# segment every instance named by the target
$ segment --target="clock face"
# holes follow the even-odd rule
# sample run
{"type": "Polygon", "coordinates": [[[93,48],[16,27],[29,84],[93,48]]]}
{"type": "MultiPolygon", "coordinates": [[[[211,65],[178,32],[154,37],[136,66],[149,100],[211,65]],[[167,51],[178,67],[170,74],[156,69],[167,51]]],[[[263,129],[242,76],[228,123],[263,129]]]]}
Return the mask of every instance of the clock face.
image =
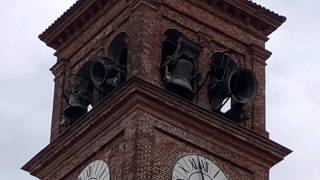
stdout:
{"type": "Polygon", "coordinates": [[[96,160],[92,162],[83,169],[79,175],[76,180],[110,180],[110,173],[109,168],[106,162],[101,160],[96,160]]]}
{"type": "Polygon", "coordinates": [[[226,176],[224,174],[219,167],[209,160],[204,157],[197,155],[189,155],[182,157],[175,165],[174,170],[173,168],[172,180],[227,180],[226,176]]]}

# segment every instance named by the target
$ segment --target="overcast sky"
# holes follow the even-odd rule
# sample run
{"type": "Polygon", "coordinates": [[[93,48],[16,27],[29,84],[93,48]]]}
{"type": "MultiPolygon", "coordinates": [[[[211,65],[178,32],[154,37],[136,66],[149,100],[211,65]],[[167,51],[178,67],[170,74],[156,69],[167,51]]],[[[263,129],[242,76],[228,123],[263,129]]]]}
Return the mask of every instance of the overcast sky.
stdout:
{"type": "MultiPolygon", "coordinates": [[[[0,0],[1,4],[0,11],[0,20],[1,24],[0,33],[0,114],[0,179],[17,180],[33,180],[37,179],[19,169],[23,165],[48,144],[51,118],[53,86],[53,77],[49,69],[55,62],[52,50],[39,40],[37,36],[69,7],[76,0],[0,0]]],[[[316,0],[254,0],[257,2],[287,17],[287,22],[271,35],[266,47],[274,53],[268,61],[267,72],[267,126],[271,138],[277,142],[288,147],[294,151],[291,155],[272,169],[270,176],[272,180],[284,179],[299,180],[303,179],[314,180],[320,180],[320,122],[318,116],[320,101],[320,78],[319,73],[320,61],[317,55],[320,51],[319,39],[320,27],[320,1],[316,0]]]]}

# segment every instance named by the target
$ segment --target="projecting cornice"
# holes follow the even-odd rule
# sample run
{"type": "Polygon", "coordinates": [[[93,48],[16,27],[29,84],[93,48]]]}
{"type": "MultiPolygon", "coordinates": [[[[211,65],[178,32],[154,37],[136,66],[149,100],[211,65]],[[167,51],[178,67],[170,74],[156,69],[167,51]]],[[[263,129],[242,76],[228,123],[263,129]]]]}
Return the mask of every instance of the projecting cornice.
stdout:
{"type": "MultiPolygon", "coordinates": [[[[106,0],[79,0],[71,6],[68,10],[51,25],[38,37],[49,46],[56,50],[64,43],[77,33],[87,24],[93,21],[97,14],[102,13],[120,1],[106,0]]],[[[202,3],[210,4],[210,8],[218,9],[225,14],[233,18],[235,22],[239,22],[243,25],[252,27],[261,32],[266,36],[267,36],[277,29],[286,19],[286,18],[272,11],[249,0],[202,0],[202,3]]],[[[144,0],[124,0],[127,4],[136,3],[144,0]]],[[[161,0],[154,0],[151,2],[157,2],[161,3],[161,0]]],[[[193,0],[185,0],[189,2],[193,0]]],[[[145,1],[149,3],[151,1],[145,1]]]]}
{"type": "Polygon", "coordinates": [[[75,3],[42,33],[38,37],[50,47],[57,50],[60,46],[62,44],[77,32],[95,16],[102,11],[109,0],[79,0],[75,3]]]}
{"type": "MultiPolygon", "coordinates": [[[[49,173],[54,173],[50,170],[55,169],[56,173],[59,174],[57,167],[61,166],[68,159],[73,156],[75,152],[79,151],[78,147],[84,147],[85,144],[89,144],[90,139],[84,137],[91,132],[91,137],[96,137],[113,124],[119,121],[125,117],[123,112],[133,112],[137,109],[141,109],[151,114],[155,112],[163,115],[162,119],[175,119],[175,122],[184,124],[189,122],[191,127],[197,127],[195,124],[210,128],[209,134],[220,134],[214,138],[224,144],[228,144],[235,148],[240,148],[244,151],[259,159],[270,167],[277,163],[292,151],[267,138],[259,135],[250,130],[240,126],[230,121],[215,113],[210,112],[200,107],[177,96],[170,94],[162,89],[151,84],[139,78],[133,77],[126,82],[126,83],[103,100],[91,111],[81,118],[74,125],[70,127],[24,166],[21,168],[40,178],[49,173]]],[[[98,150],[105,144],[95,144],[96,146],[91,146],[98,150]]],[[[82,160],[87,159],[91,151],[90,149],[87,154],[83,154],[82,160]]],[[[159,127],[162,132],[166,130],[159,127]]],[[[107,143],[110,139],[102,142],[107,143]]],[[[106,138],[110,138],[108,135],[106,138]]],[[[79,164],[80,162],[74,163],[79,164]]]]}

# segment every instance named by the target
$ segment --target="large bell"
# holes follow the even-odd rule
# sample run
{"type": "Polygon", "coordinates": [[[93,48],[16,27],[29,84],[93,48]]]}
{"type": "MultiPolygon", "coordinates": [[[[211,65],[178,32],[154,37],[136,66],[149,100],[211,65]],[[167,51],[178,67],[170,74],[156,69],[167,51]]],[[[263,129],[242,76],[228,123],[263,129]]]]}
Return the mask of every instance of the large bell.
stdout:
{"type": "Polygon", "coordinates": [[[232,73],[229,78],[228,83],[228,89],[230,93],[233,100],[240,103],[245,104],[251,101],[256,96],[257,92],[257,80],[253,72],[249,70],[239,69],[241,70],[232,73]]]}
{"type": "Polygon", "coordinates": [[[190,98],[194,97],[193,96],[194,92],[192,85],[193,77],[193,64],[189,61],[185,59],[180,59],[171,67],[169,67],[169,71],[166,75],[166,80],[167,78],[166,85],[166,89],[174,93],[183,97],[190,98]]]}
{"type": "Polygon", "coordinates": [[[85,102],[80,98],[77,95],[71,94],[69,98],[68,106],[64,109],[63,116],[67,119],[68,119],[72,122],[78,119],[82,116],[87,113],[87,106],[85,102]]]}
{"type": "Polygon", "coordinates": [[[93,60],[92,63],[90,70],[90,77],[94,84],[102,88],[102,91],[106,94],[110,92],[117,87],[120,83],[121,78],[120,75],[120,71],[121,71],[117,64],[110,59],[108,58],[99,58],[101,59],[93,60]]]}
{"type": "Polygon", "coordinates": [[[208,85],[208,95],[210,104],[213,108],[215,110],[219,111],[222,107],[224,101],[230,96],[230,92],[228,90],[228,82],[230,75],[234,72],[238,70],[238,66],[236,62],[228,55],[226,53],[220,52],[215,52],[211,58],[212,60],[212,65],[210,68],[208,85]]]}
{"type": "Polygon", "coordinates": [[[97,85],[101,85],[101,84],[105,83],[108,78],[111,78],[116,76],[117,72],[115,68],[115,65],[111,60],[107,59],[109,60],[100,59],[102,60],[97,60],[93,61],[90,70],[90,77],[93,82],[97,85]]]}

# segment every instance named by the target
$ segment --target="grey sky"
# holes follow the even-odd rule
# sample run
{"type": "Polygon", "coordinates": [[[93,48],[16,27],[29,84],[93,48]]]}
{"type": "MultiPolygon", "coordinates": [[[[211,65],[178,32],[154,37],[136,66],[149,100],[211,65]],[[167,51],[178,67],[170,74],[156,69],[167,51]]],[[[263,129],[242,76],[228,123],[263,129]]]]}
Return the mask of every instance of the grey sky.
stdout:
{"type": "MultiPolygon", "coordinates": [[[[70,6],[76,0],[0,0],[1,4],[0,11],[0,20],[1,24],[0,33],[0,124],[0,179],[19,180],[17,179],[32,180],[37,179],[20,170],[21,166],[48,144],[51,118],[53,83],[53,77],[48,69],[56,62],[52,51],[36,37],[70,6]]],[[[274,55],[268,60],[267,73],[267,118],[268,130],[272,139],[292,149],[294,152],[278,165],[273,168],[270,175],[273,180],[282,179],[301,180],[299,179],[320,180],[320,157],[319,153],[320,145],[320,122],[317,116],[320,103],[320,88],[319,71],[320,61],[317,53],[320,52],[319,38],[320,26],[320,0],[254,0],[257,2],[287,17],[287,21],[281,28],[271,35],[267,47],[274,55]]]]}

